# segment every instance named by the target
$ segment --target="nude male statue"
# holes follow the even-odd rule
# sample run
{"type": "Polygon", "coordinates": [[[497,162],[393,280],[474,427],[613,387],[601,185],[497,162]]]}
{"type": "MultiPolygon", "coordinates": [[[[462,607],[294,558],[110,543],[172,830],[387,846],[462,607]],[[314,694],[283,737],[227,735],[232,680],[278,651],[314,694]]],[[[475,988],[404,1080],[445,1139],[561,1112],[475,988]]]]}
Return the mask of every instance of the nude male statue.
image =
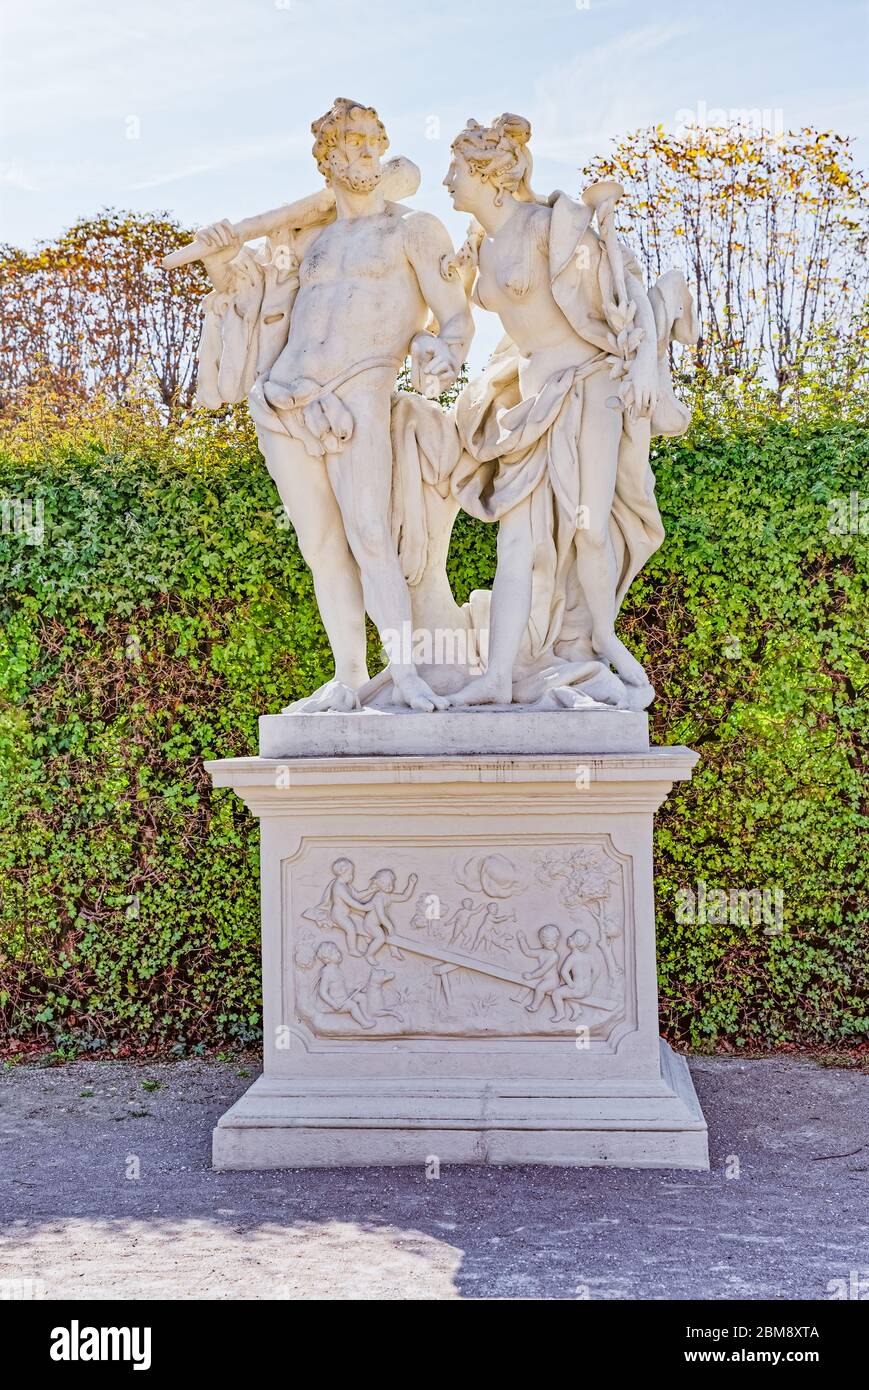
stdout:
{"type": "MultiPolygon", "coordinates": [[[[365,611],[382,634],[410,630],[411,602],[391,527],[393,460],[390,432],[391,398],[398,371],[409,353],[414,384],[431,397],[451,386],[460,372],[473,331],[466,295],[453,263],[454,249],[444,226],[434,217],[389,200],[381,187],[387,135],[375,109],[341,98],[313,126],[315,160],[334,196],[334,209],[312,226],[286,229],[272,240],[265,260],[242,248],[235,228],[224,220],[200,231],[197,240],[205,249],[202,258],[215,289],[200,356],[200,379],[213,377],[216,401],[248,395],[262,451],[313,577],[317,601],[335,661],[335,677],[296,708],[349,711],[358,704],[357,692],[367,681],[365,611]],[[424,331],[433,317],[436,331],[424,331]]],[[[392,655],[389,668],[396,702],[426,712],[447,705],[421,678],[406,653],[392,655]]]]}

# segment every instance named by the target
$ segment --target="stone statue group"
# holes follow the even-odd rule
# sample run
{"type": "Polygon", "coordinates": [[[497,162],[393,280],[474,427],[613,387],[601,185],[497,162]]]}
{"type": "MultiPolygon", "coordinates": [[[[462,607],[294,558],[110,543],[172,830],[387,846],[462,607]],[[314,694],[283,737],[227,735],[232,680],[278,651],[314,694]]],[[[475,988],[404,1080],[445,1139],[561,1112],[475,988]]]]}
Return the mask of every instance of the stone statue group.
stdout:
{"type": "Polygon", "coordinates": [[[314,158],[327,187],[313,196],[235,225],[216,222],[163,264],[202,259],[211,280],[199,357],[198,399],[211,408],[248,399],[264,457],[309,568],[335,664],[334,678],[291,710],[346,711],[369,707],[428,711],[466,705],[573,707],[592,701],[633,710],[645,709],[655,694],[644,670],[615,634],[616,618],[627,587],[664,538],[649,459],[651,437],[683,433],[690,417],[672,390],[669,343],[694,343],[700,330],[683,274],[669,270],[648,290],[639,263],[615,232],[615,211],[623,190],[612,180],[593,184],[578,202],[562,191],[543,198],[531,189],[530,123],[507,113],[487,127],[471,120],[455,139],[445,184],[455,208],[472,215],[468,237],[457,253],[441,221],[400,201],[416,192],[420,174],[407,159],[384,160],[387,134],[375,109],[341,98],[312,126],[314,158]],[[445,574],[452,525],[459,510],[499,525],[494,586],[457,605],[445,574]],[[437,399],[459,378],[473,333],[472,303],[499,316],[505,334],[481,375],[464,386],[448,410],[437,399]],[[371,680],[366,663],[366,611],[380,632],[389,663],[371,680]],[[412,392],[395,390],[397,375],[409,357],[412,392]],[[244,241],[264,235],[266,242],[255,250],[244,241]]]}

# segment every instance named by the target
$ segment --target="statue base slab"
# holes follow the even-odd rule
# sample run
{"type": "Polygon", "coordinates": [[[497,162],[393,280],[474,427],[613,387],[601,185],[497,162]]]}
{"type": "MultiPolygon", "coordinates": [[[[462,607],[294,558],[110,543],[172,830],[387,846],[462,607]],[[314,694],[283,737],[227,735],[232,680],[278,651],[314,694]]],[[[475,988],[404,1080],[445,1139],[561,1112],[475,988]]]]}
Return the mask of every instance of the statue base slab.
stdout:
{"type": "MultiPolygon", "coordinates": [[[[658,1039],[652,874],[652,817],[676,781],[689,779],[697,755],[683,747],[627,752],[484,755],[297,757],[228,759],[205,764],[216,787],[232,787],[260,819],[264,1009],[264,1074],[217,1124],[212,1145],[215,1168],[235,1169],[453,1162],[707,1168],[706,1127],[685,1062],[658,1039]]],[[[508,718],[523,747],[525,717],[508,718]]]]}
{"type": "Polygon", "coordinates": [[[259,754],[265,758],[303,757],[477,755],[548,754],[554,749],[566,755],[575,754],[641,751],[649,748],[647,713],[623,710],[591,703],[584,709],[539,710],[520,706],[481,706],[426,713],[397,708],[387,711],[370,707],[350,713],[296,713],[261,716],[259,722],[259,754]]]}
{"type": "Polygon", "coordinates": [[[366,1082],[299,1082],[262,1076],[221,1119],[213,1133],[213,1166],[225,1170],[381,1165],[424,1165],[435,1157],[439,1162],[507,1165],[526,1164],[708,1169],[707,1129],[685,1061],[660,1040],[660,1079],[618,1083],[602,1081],[548,1086],[536,1081],[531,1096],[527,1082],[435,1081],[424,1087],[412,1080],[385,1085],[366,1082]]]}

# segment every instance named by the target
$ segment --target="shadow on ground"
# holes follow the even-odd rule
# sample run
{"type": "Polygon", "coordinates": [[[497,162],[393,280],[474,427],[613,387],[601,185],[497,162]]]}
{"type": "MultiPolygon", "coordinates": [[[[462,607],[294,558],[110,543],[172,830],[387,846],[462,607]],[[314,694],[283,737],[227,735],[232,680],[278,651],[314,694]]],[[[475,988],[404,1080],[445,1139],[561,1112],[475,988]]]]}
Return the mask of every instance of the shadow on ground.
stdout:
{"type": "Polygon", "coordinates": [[[212,1124],[254,1078],[229,1064],[189,1061],[159,1065],[81,1061],[57,1068],[13,1067],[0,1077],[0,1280],[7,1296],[106,1298],[381,1298],[827,1299],[834,1279],[869,1278],[869,1076],[799,1060],[692,1060],[691,1071],[710,1127],[710,1173],[593,1169],[444,1167],[436,1181],[417,1168],[214,1173],[209,1166],[212,1124]]]}

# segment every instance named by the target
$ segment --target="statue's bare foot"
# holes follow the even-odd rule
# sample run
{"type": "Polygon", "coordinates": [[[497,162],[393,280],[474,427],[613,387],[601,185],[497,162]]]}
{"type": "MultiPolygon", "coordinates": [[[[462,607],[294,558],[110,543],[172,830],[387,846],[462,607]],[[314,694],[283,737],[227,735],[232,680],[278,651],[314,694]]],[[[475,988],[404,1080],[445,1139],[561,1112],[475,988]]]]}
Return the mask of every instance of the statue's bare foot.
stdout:
{"type": "Polygon", "coordinates": [[[474,678],[456,693],[450,696],[450,705],[455,706],[482,704],[510,704],[512,699],[512,679],[510,675],[502,676],[496,672],[488,671],[481,676],[474,678]]]}
{"type": "Polygon", "coordinates": [[[281,713],[349,712],[359,708],[356,690],[335,677],[307,697],[297,701],[286,707],[281,713]]]}
{"type": "Polygon", "coordinates": [[[410,709],[425,712],[447,709],[450,702],[446,697],[436,695],[422,678],[414,674],[403,674],[398,676],[393,673],[394,703],[406,705],[410,709]]]}
{"type": "Polygon", "coordinates": [[[643,667],[616,636],[613,632],[607,632],[601,637],[595,636],[594,641],[595,650],[600,657],[611,663],[622,680],[629,685],[640,686],[648,686],[648,679],[643,667]]]}

